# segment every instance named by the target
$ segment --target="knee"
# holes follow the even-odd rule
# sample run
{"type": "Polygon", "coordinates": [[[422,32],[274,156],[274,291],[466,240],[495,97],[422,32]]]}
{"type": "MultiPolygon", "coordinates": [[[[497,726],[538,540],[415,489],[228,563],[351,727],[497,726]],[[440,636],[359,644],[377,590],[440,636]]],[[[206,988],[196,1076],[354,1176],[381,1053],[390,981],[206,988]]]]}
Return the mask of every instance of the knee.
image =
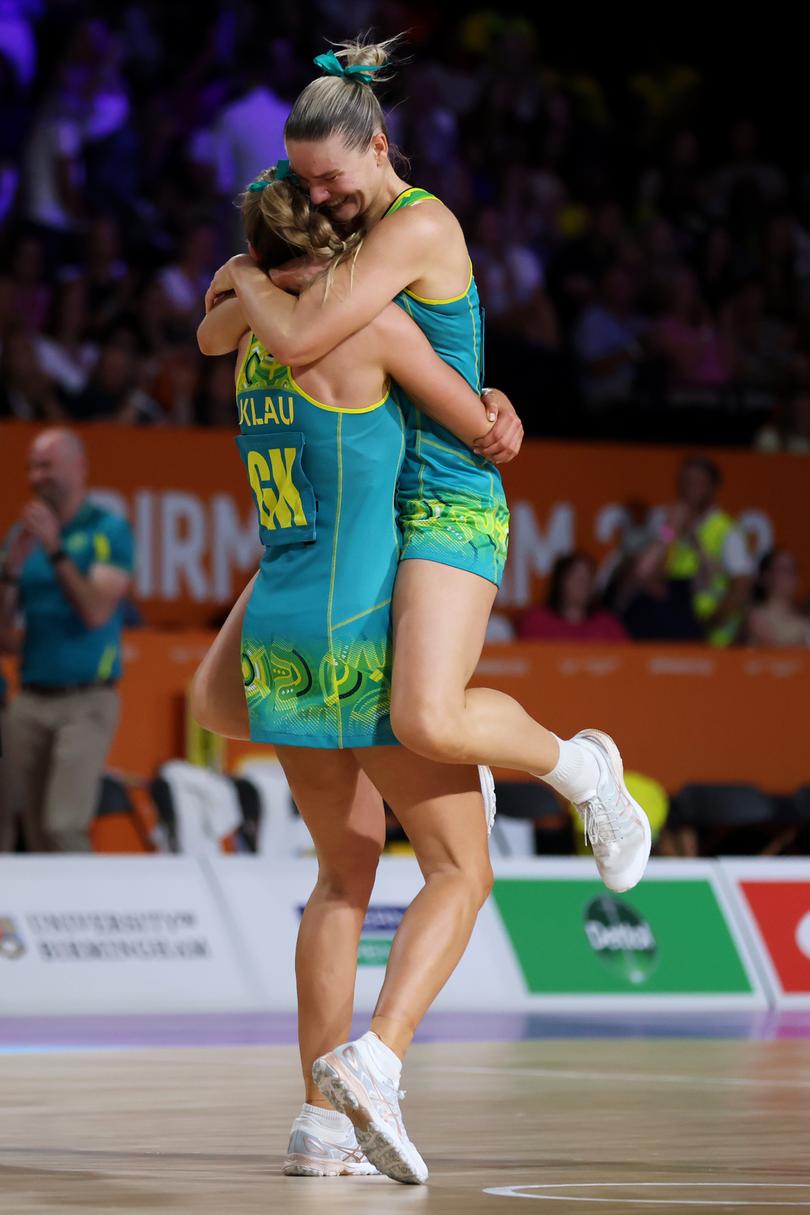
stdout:
{"type": "Polygon", "coordinates": [[[472,871],[469,877],[471,897],[474,901],[479,911],[492,893],[494,876],[488,857],[472,871]]]}
{"type": "Polygon", "coordinates": [[[236,713],[221,693],[217,694],[214,679],[204,661],[194,674],[189,692],[189,706],[191,715],[198,725],[207,731],[227,737],[245,738],[249,737],[247,722],[247,711],[245,706],[243,713],[236,713]]]}
{"type": "Polygon", "coordinates": [[[203,728],[216,733],[214,700],[211,694],[211,682],[203,663],[195,672],[189,690],[188,696],[190,713],[194,720],[203,728]]]}
{"type": "Polygon", "coordinates": [[[449,763],[465,763],[470,761],[464,745],[461,717],[460,713],[437,699],[423,698],[410,698],[407,703],[394,697],[392,701],[391,722],[394,733],[401,744],[411,751],[433,761],[449,763]]]}
{"type": "Polygon", "coordinates": [[[461,891],[469,909],[477,913],[484,904],[491,893],[494,877],[488,854],[462,865],[456,864],[440,867],[434,872],[427,875],[426,881],[451,878],[459,891],[461,891]]]}
{"type": "Polygon", "coordinates": [[[377,867],[381,849],[370,845],[363,852],[353,857],[351,863],[329,864],[320,863],[317,886],[316,888],[321,898],[330,903],[365,909],[368,905],[374,885],[377,867]]]}

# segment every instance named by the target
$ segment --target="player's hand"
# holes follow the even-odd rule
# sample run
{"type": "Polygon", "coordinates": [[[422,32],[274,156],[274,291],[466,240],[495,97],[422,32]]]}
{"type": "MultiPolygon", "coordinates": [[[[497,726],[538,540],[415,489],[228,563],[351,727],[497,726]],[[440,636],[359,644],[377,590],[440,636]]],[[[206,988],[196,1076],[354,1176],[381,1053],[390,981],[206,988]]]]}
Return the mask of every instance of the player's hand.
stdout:
{"type": "Polygon", "coordinates": [[[495,416],[494,423],[487,434],[476,440],[473,451],[497,465],[508,463],[518,455],[522,445],[524,434],[523,425],[509,398],[498,389],[488,389],[483,399],[488,418],[495,416]]]}
{"type": "Polygon", "coordinates": [[[214,275],[205,296],[205,309],[206,313],[219,302],[219,298],[235,290],[235,283],[233,277],[233,271],[234,267],[246,264],[255,268],[255,263],[247,254],[238,254],[231,258],[218,269],[214,275]]]}
{"type": "Polygon", "coordinates": [[[236,292],[232,290],[216,295],[209,287],[205,297],[205,311],[206,315],[220,304],[229,299],[236,298],[236,292]]]}
{"type": "Polygon", "coordinates": [[[49,555],[56,552],[60,546],[60,526],[58,518],[52,509],[43,502],[35,499],[29,502],[23,510],[21,520],[24,528],[45,550],[49,555]]]}
{"type": "Polygon", "coordinates": [[[269,276],[274,285],[289,293],[297,295],[306,289],[318,276],[324,272],[324,260],[309,256],[305,256],[286,262],[281,266],[271,270],[269,276]]]}

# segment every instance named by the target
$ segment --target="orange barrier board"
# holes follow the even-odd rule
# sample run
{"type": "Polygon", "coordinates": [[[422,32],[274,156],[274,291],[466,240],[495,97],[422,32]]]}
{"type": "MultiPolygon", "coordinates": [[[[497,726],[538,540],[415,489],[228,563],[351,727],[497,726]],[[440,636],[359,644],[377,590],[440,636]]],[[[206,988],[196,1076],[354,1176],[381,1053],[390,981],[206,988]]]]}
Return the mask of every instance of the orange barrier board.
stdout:
{"type": "MultiPolygon", "coordinates": [[[[231,431],[134,428],[100,425],[82,428],[90,456],[91,484],[113,505],[127,513],[135,531],[138,553],[135,596],[149,624],[207,624],[227,610],[257,566],[258,542],[254,508],[231,431]]],[[[515,610],[538,598],[556,557],[578,546],[601,558],[616,546],[624,505],[633,502],[652,508],[670,503],[683,449],[527,441],[519,458],[504,471],[512,515],[510,554],[498,606],[515,610]]],[[[754,552],[764,552],[775,540],[798,554],[805,581],[804,594],[810,593],[810,462],[806,457],[732,452],[712,453],[724,473],[720,503],[740,519],[754,552]]],[[[36,428],[19,422],[0,424],[3,475],[0,479],[0,536],[17,516],[26,496],[25,453],[36,428]]]]}
{"type": "MultiPolygon", "coordinates": [[[[535,717],[563,736],[595,724],[613,733],[621,745],[628,766],[657,778],[671,792],[689,781],[750,781],[771,792],[788,792],[810,781],[810,748],[807,742],[807,723],[810,718],[810,653],[803,651],[712,650],[690,646],[624,645],[569,645],[522,643],[486,648],[474,682],[498,688],[516,697],[535,717]]],[[[159,763],[184,753],[184,698],[188,683],[213,634],[202,630],[183,632],[146,629],[127,633],[122,717],[109,766],[146,777],[152,775],[159,763]]],[[[229,767],[253,747],[230,743],[225,757],[229,767]]]]}

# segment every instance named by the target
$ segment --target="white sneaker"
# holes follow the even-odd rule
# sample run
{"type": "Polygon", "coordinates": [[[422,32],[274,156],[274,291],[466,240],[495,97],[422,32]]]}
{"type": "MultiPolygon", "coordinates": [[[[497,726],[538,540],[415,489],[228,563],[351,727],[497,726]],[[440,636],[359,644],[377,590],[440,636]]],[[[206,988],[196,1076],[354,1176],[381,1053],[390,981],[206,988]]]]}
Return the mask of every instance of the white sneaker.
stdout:
{"type": "Polygon", "coordinates": [[[595,757],[599,771],[596,793],[590,800],[575,805],[584,825],[586,843],[590,843],[601,878],[607,887],[616,892],[628,891],[640,881],[645,871],[651,848],[651,833],[648,819],[642,808],[632,797],[624,782],[623,765],[619,750],[612,738],[602,731],[590,729],[579,732],[573,737],[595,757]]]}
{"type": "Polygon", "coordinates": [[[371,1057],[370,1051],[361,1039],[341,1046],[316,1060],[313,1066],[313,1077],[320,1090],[336,1108],[348,1116],[354,1126],[358,1143],[368,1159],[383,1173],[397,1181],[408,1184],[423,1184],[428,1178],[428,1168],[407,1135],[398,1102],[404,1095],[384,1076],[371,1057]]]}
{"type": "Polygon", "coordinates": [[[493,827],[496,814],[496,797],[494,777],[490,768],[484,765],[478,765],[479,778],[484,804],[484,811],[487,827],[487,834],[490,835],[493,827]]]}
{"type": "Polygon", "coordinates": [[[294,1121],[291,1131],[288,1148],[282,1171],[284,1175],[293,1176],[324,1177],[377,1175],[378,1171],[364,1156],[357,1142],[353,1126],[349,1120],[345,1118],[333,1123],[323,1120],[304,1107],[294,1121]]]}

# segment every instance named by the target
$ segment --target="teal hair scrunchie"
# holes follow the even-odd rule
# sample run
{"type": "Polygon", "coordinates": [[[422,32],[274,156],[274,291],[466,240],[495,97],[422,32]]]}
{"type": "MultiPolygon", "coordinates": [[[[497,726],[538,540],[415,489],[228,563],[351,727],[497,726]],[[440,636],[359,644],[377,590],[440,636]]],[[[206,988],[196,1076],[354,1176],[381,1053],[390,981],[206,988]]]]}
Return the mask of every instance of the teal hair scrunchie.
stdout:
{"type": "Polygon", "coordinates": [[[294,176],[290,168],[289,160],[278,160],[274,170],[274,176],[272,179],[268,178],[255,179],[248,187],[248,192],[258,192],[263,190],[275,181],[285,180],[294,176]]]}
{"type": "Polygon", "coordinates": [[[314,64],[322,69],[325,74],[356,81],[360,83],[372,84],[375,73],[379,71],[383,65],[364,65],[356,64],[344,65],[334,52],[331,50],[314,58],[314,64]]]}

